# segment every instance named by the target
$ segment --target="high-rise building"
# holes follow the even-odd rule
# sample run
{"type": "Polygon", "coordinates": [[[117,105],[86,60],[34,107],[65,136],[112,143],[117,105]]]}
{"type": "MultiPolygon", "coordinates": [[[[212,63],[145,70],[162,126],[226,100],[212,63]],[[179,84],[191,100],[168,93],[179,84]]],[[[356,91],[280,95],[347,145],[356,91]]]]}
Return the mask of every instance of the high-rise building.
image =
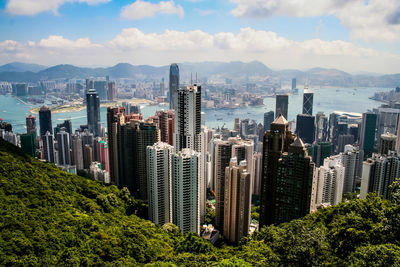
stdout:
{"type": "Polygon", "coordinates": [[[247,170],[246,160],[240,161],[239,166],[237,163],[237,157],[231,158],[229,167],[226,167],[225,174],[225,191],[224,198],[225,196],[224,207],[224,227],[223,232],[225,237],[232,243],[236,243],[249,233],[251,202],[251,181],[250,174],[247,170]]]}
{"type": "Polygon", "coordinates": [[[107,134],[109,149],[109,159],[110,177],[111,183],[119,185],[119,165],[118,154],[119,156],[118,149],[118,133],[121,125],[125,123],[125,117],[124,115],[125,111],[124,107],[107,107],[107,126],[108,134],[107,134]]]}
{"type": "Polygon", "coordinates": [[[252,172],[254,176],[253,189],[252,188],[253,195],[260,196],[261,188],[262,167],[262,152],[255,152],[253,155],[253,170],[252,172]]]}
{"type": "Polygon", "coordinates": [[[375,133],[376,129],[377,115],[373,113],[363,113],[362,116],[362,121],[360,137],[360,145],[362,150],[364,151],[365,155],[369,155],[373,152],[375,140],[375,133]]]}
{"type": "Polygon", "coordinates": [[[345,169],[345,173],[343,189],[343,193],[354,192],[361,176],[362,163],[363,159],[363,151],[361,151],[357,148],[351,145],[345,145],[344,153],[340,153],[341,161],[345,169]]]}
{"type": "Polygon", "coordinates": [[[108,99],[110,101],[114,101],[116,98],[116,86],[115,82],[108,82],[107,100],[108,99]]]}
{"type": "Polygon", "coordinates": [[[160,225],[170,222],[172,222],[172,198],[171,163],[171,158],[173,151],[173,147],[163,142],[157,142],[152,146],[148,146],[146,150],[147,164],[148,191],[149,219],[153,222],[160,225]]]}
{"type": "Polygon", "coordinates": [[[72,150],[72,161],[73,165],[75,165],[77,170],[81,170],[84,169],[83,158],[83,151],[82,140],[80,136],[81,135],[76,134],[74,135],[72,135],[72,146],[71,144],[72,150]]]}
{"type": "Polygon", "coordinates": [[[95,89],[89,89],[86,95],[87,115],[88,127],[89,131],[93,133],[95,137],[100,136],[101,131],[100,112],[100,100],[98,95],[95,89]]]}
{"type": "Polygon", "coordinates": [[[71,165],[71,159],[70,144],[70,140],[69,133],[66,132],[64,127],[57,133],[58,153],[58,164],[64,166],[71,165]]]}
{"type": "Polygon", "coordinates": [[[316,116],[316,135],[315,140],[318,141],[327,141],[328,139],[328,120],[324,113],[322,112],[318,112],[316,116]]]}
{"type": "Polygon", "coordinates": [[[36,135],[35,133],[32,133],[28,134],[21,134],[20,137],[20,142],[21,148],[24,152],[32,157],[36,157],[36,135]]]}
{"type": "Polygon", "coordinates": [[[275,117],[274,116],[274,112],[272,111],[268,111],[270,112],[265,112],[264,115],[264,132],[268,130],[270,130],[270,124],[274,121],[275,117]]]}
{"type": "Polygon", "coordinates": [[[43,136],[47,133],[47,131],[51,134],[53,133],[51,116],[51,112],[49,108],[45,106],[42,106],[39,111],[39,115],[40,131],[40,135],[43,136]]]}
{"type": "Polygon", "coordinates": [[[399,155],[395,152],[389,152],[389,155],[373,154],[371,155],[373,156],[363,163],[361,185],[360,198],[365,199],[367,194],[371,192],[375,192],[376,193],[384,198],[389,199],[390,195],[389,187],[393,182],[396,178],[400,177],[400,160],[399,155]]]}
{"type": "Polygon", "coordinates": [[[191,232],[200,233],[200,218],[199,195],[198,170],[198,164],[199,154],[192,149],[184,148],[182,151],[172,154],[172,217],[172,222],[180,228],[183,233],[191,232]]]}
{"type": "Polygon", "coordinates": [[[190,148],[199,151],[198,142],[198,136],[201,131],[201,86],[194,84],[196,85],[188,86],[181,88],[175,92],[175,122],[174,145],[175,148],[178,152],[184,148],[190,148]]]}
{"type": "Polygon", "coordinates": [[[288,95],[276,95],[276,105],[275,116],[276,118],[280,116],[281,114],[286,119],[288,119],[288,95]]]}
{"type": "Polygon", "coordinates": [[[239,132],[240,132],[240,120],[239,118],[235,118],[234,121],[234,131],[239,132]]]}
{"type": "Polygon", "coordinates": [[[159,141],[159,131],[156,124],[152,122],[147,122],[132,120],[120,126],[118,134],[119,172],[119,187],[127,187],[134,196],[147,202],[147,183],[146,160],[146,150],[147,146],[151,146],[155,143],[159,141]]]}
{"type": "Polygon", "coordinates": [[[107,81],[94,81],[94,88],[97,93],[100,100],[107,100],[107,90],[108,88],[107,81]]]}
{"type": "Polygon", "coordinates": [[[316,173],[315,180],[316,182],[315,191],[313,192],[315,201],[312,204],[311,202],[312,208],[310,209],[315,210],[322,206],[335,205],[339,204],[342,200],[343,189],[345,172],[345,168],[341,161],[341,155],[331,157],[324,159],[324,165],[316,169],[316,173]]]}
{"type": "Polygon", "coordinates": [[[93,149],[89,144],[85,144],[83,150],[83,155],[84,161],[83,159],[84,169],[86,170],[90,170],[90,167],[93,161],[93,149]]]}
{"type": "Polygon", "coordinates": [[[350,134],[340,134],[338,138],[338,147],[337,152],[339,152],[339,153],[344,151],[346,145],[350,144],[350,145],[354,144],[354,136],[350,134]]]}
{"type": "Polygon", "coordinates": [[[86,79],[85,85],[86,84],[85,94],[88,93],[86,92],[90,90],[88,89],[94,89],[94,81],[91,79],[86,79]]]}
{"type": "Polygon", "coordinates": [[[297,88],[296,85],[296,78],[292,78],[292,90],[295,90],[297,88]]]}
{"type": "Polygon", "coordinates": [[[399,121],[400,115],[400,108],[397,107],[399,106],[393,106],[389,104],[390,105],[383,105],[380,107],[376,109],[374,109],[374,113],[377,115],[376,122],[376,135],[377,139],[379,139],[381,135],[390,132],[388,133],[396,134],[398,130],[399,121]]]}
{"type": "Polygon", "coordinates": [[[36,138],[37,134],[36,117],[31,114],[30,115],[26,117],[26,120],[27,134],[34,134],[36,138]]]}
{"type": "Polygon", "coordinates": [[[313,93],[308,92],[304,92],[303,97],[303,114],[305,114],[312,115],[313,111],[313,93]]]}
{"type": "Polygon", "coordinates": [[[43,149],[44,159],[50,162],[55,163],[55,154],[54,139],[52,134],[48,131],[47,131],[43,137],[42,135],[43,143],[43,149]]]}
{"type": "Polygon", "coordinates": [[[305,114],[299,114],[297,115],[296,126],[296,134],[306,143],[311,144],[314,142],[315,132],[315,117],[311,115],[305,114]]]}
{"type": "Polygon", "coordinates": [[[242,138],[246,138],[250,135],[258,135],[258,126],[256,121],[251,119],[242,119],[240,123],[240,135],[242,138]]]}
{"type": "Polygon", "coordinates": [[[329,157],[329,156],[333,155],[333,146],[331,142],[318,142],[309,146],[309,155],[312,155],[313,162],[316,164],[316,167],[322,166],[325,158],[329,157]]]}
{"type": "Polygon", "coordinates": [[[308,154],[304,144],[300,138],[296,138],[294,134],[289,129],[289,123],[281,114],[271,125],[271,130],[266,132],[264,136],[263,149],[263,174],[261,184],[260,213],[260,228],[264,225],[277,224],[301,217],[309,213],[310,209],[312,185],[314,172],[314,164],[308,154]]]}
{"type": "Polygon", "coordinates": [[[389,133],[385,133],[387,134],[382,134],[379,143],[379,153],[381,154],[388,155],[388,152],[391,151],[395,151],[396,147],[396,139],[397,139],[396,135],[389,133]]]}
{"type": "Polygon", "coordinates": [[[170,67],[169,80],[169,95],[170,105],[170,109],[175,109],[174,102],[176,97],[175,96],[176,91],[178,91],[179,87],[179,68],[177,64],[176,63],[172,63],[170,67]]]}
{"type": "Polygon", "coordinates": [[[155,116],[157,119],[157,123],[160,130],[160,138],[161,142],[164,142],[173,145],[173,138],[175,123],[175,114],[174,110],[162,110],[156,112],[155,116]]]}

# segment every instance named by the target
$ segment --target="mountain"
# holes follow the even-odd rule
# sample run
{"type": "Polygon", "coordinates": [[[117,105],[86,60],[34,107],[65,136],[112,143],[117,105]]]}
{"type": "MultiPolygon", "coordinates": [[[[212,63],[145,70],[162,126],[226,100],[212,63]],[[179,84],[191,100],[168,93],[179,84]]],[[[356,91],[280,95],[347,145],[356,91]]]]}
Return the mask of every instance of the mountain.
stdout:
{"type": "Polygon", "coordinates": [[[366,200],[353,199],[336,206],[324,209],[300,219],[276,226],[268,226],[243,239],[238,246],[215,247],[194,233],[182,234],[174,224],[158,226],[137,216],[145,216],[143,203],[130,196],[129,191],[61,171],[54,164],[41,162],[26,155],[18,148],[0,139],[0,266],[169,266],[400,266],[400,182],[395,182],[393,189],[393,203],[370,194],[366,200]]]}
{"type": "Polygon", "coordinates": [[[47,67],[42,65],[34,64],[30,64],[18,62],[14,62],[10,63],[0,66],[0,72],[24,72],[28,71],[33,72],[37,72],[46,69],[47,67]]]}
{"type": "MultiPolygon", "coordinates": [[[[183,83],[188,82],[191,78],[195,80],[197,74],[199,81],[224,81],[228,78],[235,83],[241,83],[263,81],[269,80],[273,83],[284,83],[289,84],[292,78],[296,78],[298,84],[303,84],[307,82],[311,86],[338,86],[345,87],[356,86],[395,87],[400,85],[400,74],[386,75],[353,75],[336,69],[314,68],[306,71],[296,70],[285,70],[275,71],[269,68],[259,61],[245,62],[234,61],[232,62],[201,62],[195,63],[185,62],[179,64],[180,72],[180,79],[183,83]]],[[[17,71],[7,67],[2,71],[0,68],[0,81],[19,82],[37,82],[41,80],[68,79],[83,79],[93,77],[104,77],[108,75],[113,79],[125,78],[140,81],[158,82],[163,78],[168,82],[169,70],[169,66],[159,66],[139,65],[135,66],[127,63],[120,63],[114,66],[105,68],[96,68],[78,67],[71,65],[58,65],[36,71],[21,68],[17,71]]]]}

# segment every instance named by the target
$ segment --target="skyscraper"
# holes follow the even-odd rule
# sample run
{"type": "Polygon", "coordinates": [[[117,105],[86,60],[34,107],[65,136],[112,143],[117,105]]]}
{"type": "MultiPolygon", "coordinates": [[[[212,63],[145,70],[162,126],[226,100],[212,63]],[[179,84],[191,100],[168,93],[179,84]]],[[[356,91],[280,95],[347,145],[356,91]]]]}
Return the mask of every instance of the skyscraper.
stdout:
{"type": "Polygon", "coordinates": [[[174,63],[170,65],[169,82],[169,95],[170,105],[170,109],[175,109],[174,103],[175,99],[175,94],[176,92],[179,88],[179,68],[177,64],[175,63],[174,63]]]}
{"type": "Polygon", "coordinates": [[[101,132],[100,111],[100,100],[96,90],[92,89],[89,89],[86,95],[87,115],[88,127],[89,131],[93,133],[95,137],[99,136],[101,132]]]}
{"type": "Polygon", "coordinates": [[[26,117],[26,120],[27,134],[32,134],[32,132],[35,136],[36,138],[37,134],[36,117],[31,114],[30,115],[26,117]]]}
{"type": "Polygon", "coordinates": [[[333,153],[333,146],[331,142],[318,142],[314,144],[312,144],[309,148],[309,154],[312,155],[313,162],[316,164],[316,167],[322,166],[325,158],[326,158],[332,155],[333,153]]]}
{"type": "Polygon", "coordinates": [[[108,86],[107,81],[94,81],[94,88],[97,93],[100,100],[106,100],[107,98],[107,92],[108,86]]]}
{"type": "Polygon", "coordinates": [[[146,160],[146,150],[147,146],[151,146],[155,143],[159,141],[159,131],[155,123],[132,120],[127,123],[121,125],[118,135],[119,169],[119,187],[127,187],[134,196],[147,202],[147,183],[146,160]]]}
{"type": "Polygon", "coordinates": [[[110,101],[114,101],[116,98],[116,87],[115,82],[108,82],[107,100],[108,99],[110,101]]]}
{"type": "Polygon", "coordinates": [[[304,91],[303,98],[303,114],[305,114],[312,115],[313,111],[313,93],[305,92],[304,91]]]}
{"type": "Polygon", "coordinates": [[[304,143],[289,130],[289,123],[281,114],[271,125],[271,130],[266,132],[264,136],[263,151],[263,174],[261,184],[260,213],[260,228],[264,225],[276,224],[304,216],[310,211],[312,185],[314,170],[314,165],[307,153],[304,143]]]}
{"type": "Polygon", "coordinates": [[[65,128],[63,128],[57,133],[58,153],[58,164],[64,166],[71,165],[71,159],[70,144],[70,140],[69,133],[65,131],[65,128]]]}
{"type": "Polygon", "coordinates": [[[272,111],[268,111],[270,112],[265,112],[264,115],[264,132],[270,129],[270,124],[274,121],[275,117],[274,116],[274,112],[272,111]]]}
{"type": "Polygon", "coordinates": [[[315,117],[311,115],[305,114],[299,114],[297,115],[296,126],[296,134],[306,143],[311,144],[314,142],[315,132],[315,117]]]}
{"type": "Polygon", "coordinates": [[[191,232],[200,233],[200,228],[199,185],[198,180],[198,164],[199,154],[191,149],[186,148],[181,151],[172,155],[172,213],[173,223],[181,229],[183,233],[191,232]]]}
{"type": "Polygon", "coordinates": [[[296,78],[292,78],[292,90],[295,90],[297,88],[296,85],[296,78]]]}
{"type": "Polygon", "coordinates": [[[158,126],[160,130],[160,138],[161,142],[164,142],[173,145],[173,138],[175,123],[175,114],[174,110],[162,110],[156,112],[155,117],[156,117],[158,122],[158,126]]]}
{"type": "Polygon", "coordinates": [[[288,95],[276,95],[276,107],[275,116],[276,118],[280,116],[281,114],[286,119],[288,119],[288,95]]]}
{"type": "Polygon", "coordinates": [[[36,157],[36,135],[37,134],[33,133],[21,134],[20,136],[20,140],[21,148],[24,152],[32,157],[36,157]]]}
{"type": "Polygon", "coordinates": [[[390,133],[385,133],[387,134],[382,134],[379,143],[379,153],[381,154],[388,155],[388,152],[391,151],[395,151],[396,147],[396,139],[397,139],[396,135],[394,135],[390,133]]]}
{"type": "Polygon", "coordinates": [[[364,149],[365,155],[369,155],[373,152],[375,140],[375,133],[376,129],[377,115],[373,113],[363,113],[362,116],[362,121],[360,139],[360,146],[363,151],[364,149]]]}
{"type": "Polygon", "coordinates": [[[194,84],[196,85],[188,86],[181,88],[175,92],[175,122],[174,145],[175,148],[178,152],[184,148],[190,148],[199,151],[198,142],[198,136],[201,131],[201,86],[194,84]]]}
{"type": "Polygon", "coordinates": [[[173,151],[173,147],[164,142],[157,142],[152,146],[148,146],[146,150],[147,164],[148,191],[149,219],[153,222],[160,225],[170,222],[172,222],[172,198],[171,163],[171,158],[173,151]]]}
{"type": "Polygon", "coordinates": [[[50,162],[55,163],[55,155],[54,140],[53,136],[48,130],[43,137],[42,135],[43,143],[43,149],[44,159],[50,162]]]}
{"type": "Polygon", "coordinates": [[[51,134],[53,133],[51,116],[51,112],[49,108],[45,106],[42,106],[39,111],[39,115],[40,131],[40,135],[43,136],[45,135],[47,131],[51,134]]]}
{"type": "Polygon", "coordinates": [[[324,113],[322,112],[318,112],[316,116],[316,135],[315,140],[318,141],[327,141],[328,139],[328,120],[324,113]]]}
{"type": "Polygon", "coordinates": [[[118,154],[119,156],[118,149],[118,134],[120,127],[120,125],[125,123],[125,118],[124,114],[125,110],[124,107],[107,107],[107,124],[108,136],[107,134],[109,149],[109,159],[110,177],[111,183],[119,185],[119,167],[118,154]]]}
{"type": "Polygon", "coordinates": [[[249,233],[251,202],[251,181],[250,174],[247,170],[246,161],[242,160],[238,166],[237,161],[237,157],[231,158],[229,167],[226,167],[225,174],[225,179],[224,224],[223,234],[231,243],[236,243],[249,233]]]}
{"type": "Polygon", "coordinates": [[[76,134],[74,135],[72,135],[72,146],[71,144],[72,150],[72,161],[75,166],[76,166],[77,170],[81,170],[84,169],[83,160],[83,151],[82,140],[80,136],[81,135],[76,134]]]}

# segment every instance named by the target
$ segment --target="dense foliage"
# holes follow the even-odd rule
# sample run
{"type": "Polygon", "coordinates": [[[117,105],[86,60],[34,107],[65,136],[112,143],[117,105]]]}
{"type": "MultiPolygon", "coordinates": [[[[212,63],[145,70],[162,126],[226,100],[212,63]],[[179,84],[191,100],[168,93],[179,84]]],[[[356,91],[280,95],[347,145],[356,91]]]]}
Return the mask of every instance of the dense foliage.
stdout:
{"type": "Polygon", "coordinates": [[[238,246],[226,246],[218,249],[193,233],[182,234],[176,226],[172,224],[157,226],[136,216],[143,211],[143,203],[132,198],[127,190],[123,190],[81,177],[63,172],[52,164],[40,162],[26,155],[19,149],[0,139],[0,266],[24,265],[51,266],[105,265],[113,266],[138,265],[159,266],[252,266],[256,265],[281,266],[319,266],[323,265],[346,266],[387,266],[400,265],[400,185],[397,181],[392,187],[393,195],[393,203],[370,194],[366,200],[355,199],[282,225],[265,227],[253,235],[242,240],[238,246]]]}

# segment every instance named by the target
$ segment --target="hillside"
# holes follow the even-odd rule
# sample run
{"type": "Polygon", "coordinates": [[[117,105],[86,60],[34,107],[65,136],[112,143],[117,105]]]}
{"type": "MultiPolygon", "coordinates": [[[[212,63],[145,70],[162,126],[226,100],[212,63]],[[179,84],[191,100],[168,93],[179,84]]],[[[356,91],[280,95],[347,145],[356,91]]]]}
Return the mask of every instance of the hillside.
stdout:
{"type": "Polygon", "coordinates": [[[171,224],[160,227],[136,216],[142,214],[142,203],[133,199],[126,190],[119,190],[114,186],[107,186],[98,182],[60,171],[52,164],[40,162],[27,156],[18,148],[0,139],[0,266],[28,265],[37,266],[77,266],[82,265],[121,266],[138,265],[157,266],[250,266],[258,265],[281,266],[310,266],[314,265],[357,266],[391,266],[400,264],[400,184],[394,187],[395,196],[392,203],[372,195],[366,200],[353,200],[282,225],[266,227],[252,237],[245,238],[239,246],[214,247],[194,234],[181,234],[177,228],[171,224]]]}

